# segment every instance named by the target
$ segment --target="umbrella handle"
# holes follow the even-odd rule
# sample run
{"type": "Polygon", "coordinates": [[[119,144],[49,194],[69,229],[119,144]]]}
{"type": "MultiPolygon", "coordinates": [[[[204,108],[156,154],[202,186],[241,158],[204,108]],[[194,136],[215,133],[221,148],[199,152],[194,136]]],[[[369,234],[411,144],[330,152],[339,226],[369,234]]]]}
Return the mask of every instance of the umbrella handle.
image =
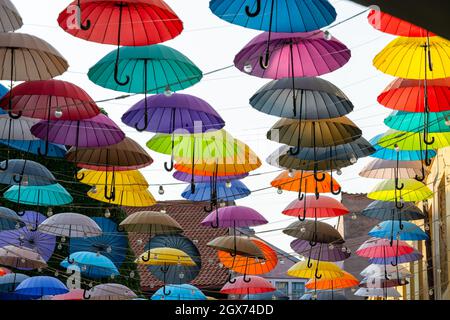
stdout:
{"type": "Polygon", "coordinates": [[[314,240],[310,240],[309,243],[310,246],[313,247],[317,245],[317,242],[314,240]]]}
{"type": "MultiPolygon", "coordinates": [[[[431,158],[428,157],[428,148],[426,148],[425,153],[425,159],[424,161],[427,167],[429,167],[430,166],[432,161],[431,158]]],[[[434,137],[433,138],[434,140],[434,137]]]]}
{"type": "Polygon", "coordinates": [[[291,147],[289,150],[289,154],[293,156],[299,155],[300,152],[300,148],[298,147],[291,147]],[[293,151],[294,150],[296,151],[293,151]]]}
{"type": "Polygon", "coordinates": [[[163,285],[163,293],[166,297],[167,296],[171,294],[171,291],[170,290],[168,291],[167,292],[166,285],[163,285]]]}
{"type": "Polygon", "coordinates": [[[136,123],[134,127],[135,127],[135,129],[139,132],[143,132],[147,129],[148,125],[148,120],[147,115],[145,115],[144,120],[144,125],[141,129],[139,126],[139,122],[136,123]]]}
{"type": "Polygon", "coordinates": [[[81,173],[81,177],[78,176],[78,171],[75,175],[75,180],[79,181],[78,182],[82,181],[85,177],[85,173],[83,173],[85,172],[81,173]]]}
{"type": "Polygon", "coordinates": [[[118,61],[117,61],[114,68],[114,79],[117,84],[121,86],[123,86],[127,85],[130,81],[130,77],[127,74],[126,79],[124,82],[121,82],[118,76],[118,67],[119,69],[118,61]]]}
{"type": "Polygon", "coordinates": [[[397,198],[395,200],[395,205],[398,210],[399,208],[399,210],[404,208],[404,203],[401,203],[400,201],[400,204],[397,198]]]}
{"type": "Polygon", "coordinates": [[[322,274],[319,275],[318,272],[318,266],[315,271],[315,279],[321,279],[322,278],[322,274]]]}
{"type": "Polygon", "coordinates": [[[125,232],[125,228],[119,224],[118,224],[116,228],[117,232],[125,232]]]}
{"type": "Polygon", "coordinates": [[[318,173],[319,175],[319,173],[317,169],[317,165],[314,169],[314,178],[317,182],[321,182],[325,180],[326,176],[323,172],[321,177],[319,177],[318,173]]]}
{"type": "Polygon", "coordinates": [[[15,182],[19,184],[21,183],[23,179],[23,175],[14,175],[12,178],[14,182],[15,182]],[[18,177],[20,178],[17,178],[18,177]]]}
{"type": "Polygon", "coordinates": [[[335,188],[331,188],[331,193],[334,195],[338,195],[342,192],[342,188],[340,185],[338,189],[337,190],[337,191],[332,190],[335,188]]]}
{"type": "Polygon", "coordinates": [[[79,25],[80,29],[86,31],[90,29],[91,25],[91,21],[88,19],[87,18],[86,23],[87,24],[83,25],[81,17],[81,7],[80,0],[78,0],[77,7],[78,5],[79,15],[79,25]]]}
{"type": "Polygon", "coordinates": [[[243,279],[244,282],[247,283],[251,282],[251,278],[249,278],[251,277],[247,278],[247,274],[244,274],[243,279]]]}
{"type": "Polygon", "coordinates": [[[49,143],[47,139],[45,145],[45,152],[42,152],[40,145],[37,150],[39,155],[42,156],[47,156],[48,154],[49,147],[49,143]]]}
{"type": "Polygon", "coordinates": [[[8,113],[8,114],[10,118],[15,120],[21,118],[22,116],[22,111],[19,111],[16,115],[12,113],[13,112],[9,110],[8,113]]]}
{"type": "MultiPolygon", "coordinates": [[[[308,258],[307,265],[308,268],[312,268],[313,264],[311,262],[311,257],[309,254],[308,258]]],[[[312,250],[312,247],[311,248],[312,250]]]]}
{"type": "Polygon", "coordinates": [[[435,140],[435,137],[431,137],[431,139],[428,139],[428,135],[426,134],[424,134],[423,141],[425,144],[429,146],[430,145],[434,144],[435,140]]]}
{"type": "Polygon", "coordinates": [[[261,0],[256,0],[256,7],[255,11],[251,12],[250,6],[248,4],[245,8],[246,15],[249,17],[255,17],[259,15],[261,10],[261,0]]]}
{"type": "Polygon", "coordinates": [[[422,175],[420,178],[417,174],[415,177],[415,181],[416,180],[420,182],[424,181],[425,179],[425,170],[423,166],[422,165],[421,172],[422,170],[422,175]]]}
{"type": "Polygon", "coordinates": [[[17,212],[17,215],[20,216],[24,216],[25,214],[25,212],[23,211],[21,212],[17,212]]]}
{"type": "Polygon", "coordinates": [[[219,219],[217,209],[216,207],[216,211],[215,224],[211,223],[211,227],[214,229],[218,229],[219,227],[219,219]]]}
{"type": "Polygon", "coordinates": [[[299,192],[298,195],[298,200],[301,201],[305,198],[305,195],[303,193],[299,192]]]}
{"type": "Polygon", "coordinates": [[[5,165],[4,167],[0,165],[0,170],[2,171],[6,171],[8,169],[9,165],[9,159],[6,159],[5,161],[5,165]]]}
{"type": "Polygon", "coordinates": [[[83,299],[88,300],[92,297],[91,296],[89,293],[89,295],[85,294],[89,291],[86,289],[84,289],[83,292],[83,299]]]}
{"type": "Polygon", "coordinates": [[[212,212],[214,208],[213,209],[213,205],[211,201],[209,204],[209,208],[208,206],[204,206],[204,211],[208,213],[212,212]]]}
{"type": "Polygon", "coordinates": [[[227,282],[233,284],[237,281],[236,280],[235,278],[233,279],[232,280],[232,275],[230,271],[227,282]]]}
{"type": "Polygon", "coordinates": [[[260,66],[263,70],[266,70],[269,66],[270,53],[267,49],[264,56],[261,55],[259,58],[259,62],[260,66]]]}
{"type": "Polygon", "coordinates": [[[174,166],[174,163],[172,158],[170,164],[170,165],[169,167],[168,162],[166,162],[164,163],[164,167],[167,172],[171,172],[173,170],[174,166]]]}
{"type": "Polygon", "coordinates": [[[70,258],[70,254],[68,258],[67,259],[67,260],[69,264],[74,264],[75,263],[75,259],[74,258],[70,258]]]}
{"type": "Polygon", "coordinates": [[[147,253],[147,254],[146,258],[145,256],[142,256],[141,258],[143,262],[147,262],[150,261],[151,255],[150,248],[147,253]]]}
{"type": "Polygon", "coordinates": [[[404,183],[399,184],[399,181],[397,177],[395,180],[395,188],[400,191],[401,190],[404,188],[404,183]]]}
{"type": "Polygon", "coordinates": [[[109,200],[113,200],[114,202],[115,198],[115,192],[114,187],[111,187],[111,191],[109,195],[108,194],[108,187],[106,184],[104,190],[104,195],[105,199],[109,200]]]}

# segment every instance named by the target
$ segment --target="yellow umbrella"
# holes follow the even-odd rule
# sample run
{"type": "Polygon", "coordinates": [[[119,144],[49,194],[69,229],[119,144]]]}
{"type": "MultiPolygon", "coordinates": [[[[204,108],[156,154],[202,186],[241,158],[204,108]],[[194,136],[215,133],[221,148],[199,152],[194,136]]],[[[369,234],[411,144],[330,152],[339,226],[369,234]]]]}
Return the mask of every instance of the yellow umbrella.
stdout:
{"type": "MultiPolygon", "coordinates": [[[[422,150],[425,148],[424,137],[423,132],[409,132],[393,130],[388,130],[378,141],[378,145],[384,148],[392,149],[407,150],[422,150]]],[[[444,148],[450,146],[450,133],[428,133],[428,138],[432,140],[432,143],[429,145],[431,149],[437,149],[444,148]]]]}
{"type": "Polygon", "coordinates": [[[138,170],[120,171],[115,172],[107,171],[96,171],[92,170],[82,169],[76,174],[83,177],[80,182],[88,185],[97,187],[100,186],[108,186],[108,188],[114,188],[120,190],[130,190],[141,191],[147,189],[149,185],[144,177],[138,170]]]}
{"type": "Polygon", "coordinates": [[[105,190],[102,188],[97,188],[97,190],[91,190],[87,193],[90,198],[103,202],[122,206],[135,207],[147,207],[152,206],[157,203],[153,196],[148,190],[136,191],[121,190],[117,190],[114,199],[108,199],[104,197],[105,190]]]}
{"type": "Polygon", "coordinates": [[[394,40],[385,47],[373,60],[373,65],[382,72],[397,77],[411,79],[433,79],[446,78],[450,76],[450,42],[443,38],[435,36],[427,38],[410,38],[400,37],[394,40]]]}
{"type": "Polygon", "coordinates": [[[298,262],[287,271],[287,275],[294,277],[301,278],[314,279],[333,279],[343,277],[345,272],[335,264],[331,262],[325,262],[311,259],[308,261],[302,261],[298,262]]]}
{"type": "Polygon", "coordinates": [[[181,250],[173,248],[163,247],[153,248],[145,252],[138,257],[135,261],[136,263],[145,265],[160,266],[178,265],[181,266],[195,266],[196,264],[188,254],[181,250]]]}
{"type": "Polygon", "coordinates": [[[359,285],[359,280],[349,273],[343,270],[343,276],[338,278],[330,279],[322,279],[318,280],[314,279],[310,279],[305,286],[307,289],[326,290],[330,290],[343,289],[350,288],[359,285]]]}

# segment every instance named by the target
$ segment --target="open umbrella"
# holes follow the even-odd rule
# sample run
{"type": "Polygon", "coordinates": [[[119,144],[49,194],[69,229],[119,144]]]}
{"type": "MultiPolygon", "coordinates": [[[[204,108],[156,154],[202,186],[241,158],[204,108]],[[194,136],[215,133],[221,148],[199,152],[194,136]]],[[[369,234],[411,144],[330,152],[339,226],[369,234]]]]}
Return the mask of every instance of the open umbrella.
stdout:
{"type": "Polygon", "coordinates": [[[288,296],[280,290],[276,290],[276,291],[264,293],[257,294],[253,294],[245,295],[242,300],[289,300],[289,296],[288,296]]]}
{"type": "Polygon", "coordinates": [[[193,301],[207,300],[207,297],[197,288],[191,285],[187,284],[183,284],[179,285],[167,285],[166,287],[170,292],[169,296],[163,293],[163,288],[158,289],[152,296],[150,300],[157,300],[155,301],[164,300],[195,300],[193,301]]]}
{"type": "Polygon", "coordinates": [[[384,277],[380,278],[372,277],[368,277],[370,278],[365,278],[359,283],[359,287],[364,288],[388,288],[406,285],[410,283],[405,279],[385,279],[384,277]]]}
{"type": "Polygon", "coordinates": [[[395,239],[409,241],[416,241],[425,240],[429,239],[428,235],[418,226],[413,223],[409,222],[402,222],[398,220],[392,221],[384,221],[379,224],[369,231],[368,235],[372,237],[391,239],[395,239]]]}
{"type": "Polygon", "coordinates": [[[379,201],[374,201],[367,206],[361,213],[361,214],[370,218],[381,220],[402,220],[406,221],[411,220],[419,220],[424,219],[424,215],[422,211],[413,203],[406,203],[404,208],[400,210],[395,207],[395,203],[391,202],[379,201]]]}
{"type": "Polygon", "coordinates": [[[317,300],[321,301],[336,300],[348,300],[346,296],[343,293],[339,292],[333,292],[330,290],[322,290],[324,291],[319,291],[313,293],[315,294],[309,293],[305,293],[301,298],[300,296],[299,300],[317,300]]]}
{"type": "MultiPolygon", "coordinates": [[[[212,187],[216,189],[213,191],[209,183],[195,183],[195,191],[193,194],[191,187],[189,186],[183,191],[182,196],[184,198],[191,201],[215,201],[230,201],[243,198],[249,196],[251,192],[241,181],[237,180],[231,180],[231,186],[227,186],[226,182],[218,182],[212,187]]],[[[212,211],[212,207],[207,211],[212,211]]]]}
{"type": "Polygon", "coordinates": [[[335,290],[344,289],[354,287],[359,284],[359,280],[349,273],[343,270],[342,269],[343,276],[337,278],[331,279],[311,279],[306,283],[305,288],[309,289],[322,290],[331,290],[332,292],[335,290]]]}
{"type": "Polygon", "coordinates": [[[406,242],[398,240],[394,240],[391,244],[391,241],[384,239],[371,238],[363,243],[355,252],[358,256],[369,258],[383,258],[390,257],[401,256],[412,253],[415,249],[406,243],[406,242]]]}
{"type": "Polygon", "coordinates": [[[420,161],[399,161],[391,160],[375,159],[367,164],[360,172],[359,175],[366,178],[379,179],[392,179],[396,178],[405,179],[413,178],[420,175],[421,171],[422,165],[420,161]]]}
{"type": "Polygon", "coordinates": [[[35,298],[40,298],[47,295],[55,295],[67,293],[69,292],[68,288],[59,280],[57,278],[46,276],[34,276],[36,277],[31,277],[24,280],[16,287],[15,292],[17,294],[23,295],[35,298]]]}
{"type": "Polygon", "coordinates": [[[15,268],[30,269],[28,270],[35,269],[44,268],[48,265],[43,259],[40,254],[33,250],[25,247],[20,247],[12,245],[8,245],[0,248],[0,264],[15,268]]]}
{"type": "Polygon", "coordinates": [[[287,227],[282,232],[298,239],[309,241],[312,247],[313,246],[318,243],[325,243],[340,244],[345,243],[339,231],[334,228],[329,224],[324,222],[311,220],[306,220],[304,221],[296,221],[292,223],[287,227]]]}
{"type": "Polygon", "coordinates": [[[261,277],[257,276],[253,276],[249,277],[249,281],[245,281],[244,276],[240,276],[233,279],[233,282],[228,282],[224,285],[220,291],[221,293],[226,294],[242,295],[257,294],[276,291],[276,288],[267,280],[261,277]]]}
{"type": "Polygon", "coordinates": [[[59,184],[55,184],[43,186],[20,186],[13,185],[4,193],[3,197],[8,200],[17,203],[40,206],[56,206],[68,204],[72,202],[73,200],[72,196],[59,184]]]}
{"type": "MultiPolygon", "coordinates": [[[[367,266],[360,274],[365,277],[375,276],[374,277],[381,275],[384,271],[384,265],[372,264],[368,266],[367,266]]],[[[412,275],[410,271],[406,268],[400,265],[399,270],[400,274],[404,276],[405,277],[411,277],[412,275]]],[[[393,266],[389,265],[386,266],[389,275],[395,273],[397,268],[393,266]]]]}
{"type": "Polygon", "coordinates": [[[89,252],[85,251],[80,251],[78,252],[72,253],[60,263],[61,267],[68,269],[71,266],[77,266],[81,269],[81,274],[89,278],[97,279],[106,278],[112,276],[116,276],[120,274],[117,268],[113,262],[108,258],[98,253],[89,252]]]}
{"type": "Polygon", "coordinates": [[[83,299],[83,289],[74,289],[72,290],[71,290],[67,293],[63,294],[59,294],[52,297],[51,300],[64,301],[84,300],[83,299]]]}
{"type": "Polygon", "coordinates": [[[233,235],[235,236],[224,236],[218,237],[207,243],[207,246],[217,250],[227,252],[233,255],[238,255],[246,257],[251,257],[255,258],[264,259],[264,254],[258,246],[250,239],[246,237],[233,235]]]}
{"type": "MultiPolygon", "coordinates": [[[[56,179],[52,173],[44,166],[41,164],[31,160],[15,159],[10,159],[8,162],[7,169],[0,172],[0,184],[14,185],[31,186],[44,186],[54,184],[56,183],[56,179]]],[[[0,163],[0,167],[5,167],[4,165],[5,161],[0,163]]]]}
{"type": "Polygon", "coordinates": [[[374,264],[388,265],[397,266],[400,264],[412,262],[417,261],[423,259],[423,255],[415,249],[414,251],[408,254],[400,255],[401,256],[383,257],[379,257],[369,258],[369,263],[374,264]]]}
{"type": "Polygon", "coordinates": [[[111,172],[82,169],[76,174],[83,177],[79,182],[92,186],[95,190],[99,186],[108,186],[108,188],[104,188],[105,190],[110,189],[127,190],[142,191],[147,189],[149,185],[144,176],[137,170],[121,171],[114,172],[114,174],[111,172]]]}
{"type": "Polygon", "coordinates": [[[14,31],[22,27],[23,23],[22,19],[18,11],[14,5],[10,0],[0,0],[0,32],[3,33],[7,32],[14,31]]]}
{"type": "Polygon", "coordinates": [[[307,261],[302,261],[298,262],[294,265],[287,271],[287,275],[294,277],[301,278],[314,279],[327,279],[329,280],[342,277],[344,275],[343,271],[335,264],[331,262],[324,262],[316,260],[311,259],[309,265],[307,261]]]}
{"type": "Polygon", "coordinates": [[[91,300],[131,300],[137,297],[137,296],[132,290],[125,286],[120,284],[112,283],[105,284],[100,284],[95,286],[89,290],[84,290],[83,297],[86,300],[90,299],[91,300]]]}
{"type": "Polygon", "coordinates": [[[296,199],[294,200],[281,212],[285,215],[291,216],[298,217],[300,221],[304,221],[306,217],[315,219],[320,218],[325,218],[336,217],[347,214],[350,212],[342,203],[333,198],[325,196],[321,196],[320,199],[313,195],[306,195],[302,200],[296,199]]]}
{"type": "Polygon", "coordinates": [[[450,111],[440,112],[432,112],[425,116],[424,113],[416,112],[412,112],[394,111],[383,121],[389,128],[401,131],[415,132],[419,132],[423,130],[424,126],[424,117],[428,117],[427,129],[429,133],[450,132],[449,119],[450,115],[450,111]]]}
{"type": "Polygon", "coordinates": [[[269,223],[260,213],[253,209],[248,207],[242,206],[225,206],[227,207],[222,207],[211,213],[206,217],[205,217],[201,223],[201,225],[216,228],[231,228],[248,227],[261,225],[269,223]]]}
{"type": "Polygon", "coordinates": [[[105,197],[107,191],[104,187],[100,187],[95,190],[91,190],[87,193],[88,197],[105,203],[117,205],[121,206],[136,207],[149,207],[155,205],[156,201],[152,194],[147,190],[134,191],[132,190],[115,190],[113,198],[112,196],[105,197]]]}
{"type": "MultiPolygon", "coordinates": [[[[188,173],[177,171],[176,170],[173,174],[173,178],[180,181],[188,183],[191,183],[192,177],[192,175],[188,173]]],[[[250,174],[248,173],[242,173],[244,174],[239,174],[227,176],[217,176],[217,181],[220,182],[227,181],[231,182],[231,180],[239,180],[245,178],[250,174]]],[[[197,183],[207,183],[211,181],[211,177],[207,176],[198,175],[194,175],[194,184],[197,183]]]]}
{"type": "Polygon", "coordinates": [[[165,213],[161,212],[149,211],[139,211],[141,212],[136,212],[130,215],[126,218],[120,223],[120,227],[129,232],[142,233],[146,233],[150,235],[175,234],[182,233],[183,231],[182,227],[171,217],[165,213]]]}
{"type": "Polygon", "coordinates": [[[307,240],[297,239],[292,241],[290,245],[293,250],[297,253],[301,255],[310,259],[325,261],[334,262],[338,261],[342,261],[350,257],[351,253],[349,249],[342,244],[333,244],[319,243],[313,246],[307,240]]]}
{"type": "Polygon", "coordinates": [[[0,270],[0,277],[1,277],[8,274],[12,273],[12,271],[7,268],[3,267],[1,267],[0,270]]]}
{"type": "Polygon", "coordinates": [[[389,297],[398,298],[402,296],[395,288],[359,288],[354,294],[355,296],[372,297],[389,297]]]}
{"type": "Polygon", "coordinates": [[[59,213],[51,216],[41,223],[38,228],[39,231],[49,234],[62,237],[76,238],[81,237],[93,237],[101,235],[102,231],[95,221],[87,216],[77,213],[66,212],[68,213],[59,213]]]}
{"type": "Polygon", "coordinates": [[[23,227],[26,225],[16,212],[8,208],[4,207],[0,207],[0,231],[11,230],[23,227]]]}
{"type": "MultiPolygon", "coordinates": [[[[0,140],[0,143],[14,149],[28,153],[34,154],[35,155],[39,155],[39,150],[45,150],[45,145],[46,147],[47,142],[43,140],[10,140],[4,139],[6,140],[0,140]]],[[[46,156],[50,158],[64,158],[67,151],[66,147],[63,145],[48,143],[48,152],[46,156]]]]}
{"type": "Polygon", "coordinates": [[[3,300],[15,300],[26,299],[26,297],[21,296],[14,293],[15,290],[18,285],[23,281],[28,278],[30,277],[24,274],[10,273],[1,277],[0,278],[0,299],[3,300]]]}

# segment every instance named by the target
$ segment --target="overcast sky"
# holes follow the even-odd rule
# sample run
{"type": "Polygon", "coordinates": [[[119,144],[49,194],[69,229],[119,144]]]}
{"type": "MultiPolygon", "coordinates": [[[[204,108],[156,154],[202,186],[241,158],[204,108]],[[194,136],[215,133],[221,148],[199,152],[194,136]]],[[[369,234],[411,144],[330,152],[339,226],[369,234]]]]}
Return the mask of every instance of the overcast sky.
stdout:
{"type": "MultiPolygon", "coordinates": [[[[344,67],[323,77],[342,89],[348,96],[355,106],[355,111],[348,116],[363,130],[364,137],[368,139],[386,130],[383,120],[390,112],[376,103],[376,97],[393,78],[376,70],[372,65],[372,59],[393,37],[375,30],[366,22],[367,12],[330,30],[333,35],[347,45],[352,50],[352,58],[344,67]]],[[[237,138],[245,142],[257,153],[264,163],[255,173],[272,171],[277,169],[265,163],[265,158],[280,145],[265,139],[265,132],[279,119],[262,113],[251,108],[248,103],[249,98],[262,86],[269,81],[244,74],[233,67],[224,71],[207,76],[198,84],[184,91],[208,101],[221,115],[227,123],[225,129],[237,138]]],[[[184,32],[173,40],[164,43],[184,53],[205,72],[231,65],[235,55],[241,48],[260,32],[233,25],[221,20],[209,11],[209,0],[168,0],[166,1],[184,22],[184,32]]],[[[69,71],[57,78],[75,83],[87,91],[95,101],[120,95],[120,93],[102,88],[90,82],[86,74],[89,68],[115,47],[85,41],[71,36],[60,29],[56,21],[58,14],[68,5],[69,1],[41,0],[37,1],[23,0],[12,0],[23,17],[25,26],[19,31],[38,36],[46,40],[59,50],[69,62],[69,71]]],[[[249,206],[259,211],[270,221],[268,225],[258,228],[257,231],[281,228],[296,220],[282,215],[281,211],[296,197],[296,193],[284,192],[281,196],[273,189],[255,193],[244,199],[236,201],[240,205],[249,206]]],[[[152,137],[152,133],[139,133],[123,124],[120,119],[123,113],[144,96],[138,96],[115,102],[100,104],[127,135],[137,141],[143,146],[152,137]]],[[[343,174],[338,179],[344,191],[353,193],[366,192],[378,181],[359,177],[358,173],[369,159],[361,159],[357,164],[342,170],[343,174]]],[[[170,157],[150,152],[155,161],[151,166],[142,170],[149,183],[154,184],[177,182],[163,168],[163,163],[170,157]]],[[[346,0],[331,1],[338,13],[336,22],[341,21],[364,10],[364,8],[346,0]]],[[[277,173],[271,173],[247,178],[242,181],[252,190],[268,186],[277,173]]],[[[280,231],[261,233],[263,238],[290,252],[289,243],[293,238],[283,235],[280,231]]],[[[158,200],[180,199],[184,186],[166,186],[164,196],[158,195],[158,187],[153,185],[150,189],[158,200]]]]}

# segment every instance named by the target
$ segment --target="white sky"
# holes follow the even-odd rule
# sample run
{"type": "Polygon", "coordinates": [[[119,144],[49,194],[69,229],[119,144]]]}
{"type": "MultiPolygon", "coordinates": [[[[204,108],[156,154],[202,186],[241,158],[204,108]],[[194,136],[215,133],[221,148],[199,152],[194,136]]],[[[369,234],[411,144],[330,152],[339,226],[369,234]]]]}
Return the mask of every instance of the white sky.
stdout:
{"type": "MultiPolygon", "coordinates": [[[[348,116],[363,130],[364,137],[368,139],[386,130],[383,120],[390,112],[376,103],[376,97],[393,78],[376,70],[372,65],[372,59],[393,37],[375,30],[368,24],[365,13],[330,30],[333,35],[347,45],[352,51],[352,57],[348,64],[336,71],[323,77],[342,89],[348,96],[355,106],[355,111],[348,116]]],[[[250,108],[248,101],[255,91],[270,80],[253,77],[232,68],[205,77],[200,83],[184,91],[197,96],[207,101],[219,112],[226,122],[225,129],[237,138],[245,142],[257,153],[264,163],[262,167],[253,173],[272,171],[277,169],[265,163],[266,157],[280,145],[265,139],[265,132],[279,119],[262,113],[250,108]]],[[[184,32],[173,40],[164,43],[184,53],[205,72],[231,65],[235,55],[241,48],[260,32],[230,24],[216,17],[209,9],[209,0],[165,0],[184,22],[184,32]]],[[[72,82],[86,90],[95,101],[120,95],[121,93],[105,89],[90,82],[86,74],[89,68],[115,47],[85,41],[71,36],[60,29],[56,21],[58,15],[71,1],[41,0],[37,1],[23,0],[12,0],[24,19],[25,26],[18,32],[29,33],[43,38],[57,48],[69,62],[70,68],[60,79],[72,82]]],[[[257,228],[257,231],[281,228],[296,220],[282,215],[281,211],[296,197],[296,193],[285,192],[280,196],[275,189],[255,193],[244,199],[238,200],[236,204],[252,207],[264,215],[270,221],[268,225],[257,228]]],[[[132,128],[125,126],[120,119],[122,114],[137,101],[143,98],[143,95],[111,103],[100,104],[127,135],[137,141],[143,146],[152,137],[152,133],[139,133],[132,128]]],[[[359,177],[358,173],[370,158],[360,160],[350,168],[343,169],[343,174],[338,179],[344,191],[353,193],[368,192],[377,181],[359,177]]],[[[155,161],[152,166],[141,170],[150,184],[177,182],[163,169],[163,163],[170,157],[150,152],[155,161]]],[[[335,0],[330,2],[335,6],[338,14],[336,22],[341,21],[365,9],[347,0],[335,0]]],[[[267,240],[290,252],[289,243],[293,238],[283,235],[281,231],[260,234],[267,240]]],[[[184,186],[167,186],[163,197],[158,194],[158,186],[149,188],[158,200],[180,199],[184,186]]],[[[252,190],[267,186],[277,173],[245,178],[243,182],[252,190]]]]}

